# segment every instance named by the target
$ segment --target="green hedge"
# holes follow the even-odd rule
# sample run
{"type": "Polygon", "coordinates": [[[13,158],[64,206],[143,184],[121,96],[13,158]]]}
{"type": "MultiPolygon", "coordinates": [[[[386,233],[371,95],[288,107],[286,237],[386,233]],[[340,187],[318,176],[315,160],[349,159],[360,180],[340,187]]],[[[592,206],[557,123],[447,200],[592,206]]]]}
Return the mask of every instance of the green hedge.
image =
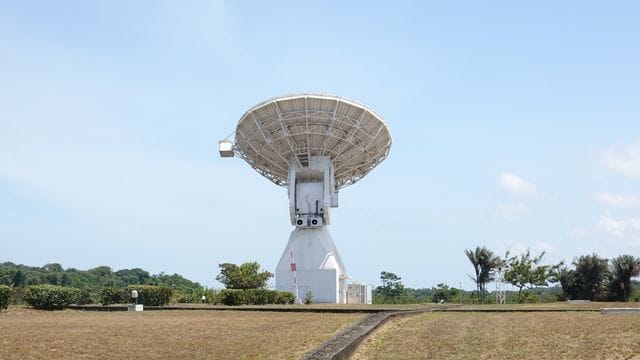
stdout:
{"type": "Polygon", "coordinates": [[[295,301],[295,297],[293,293],[286,291],[275,291],[274,305],[275,304],[293,304],[295,301]]]}
{"type": "Polygon", "coordinates": [[[249,289],[246,291],[247,299],[247,303],[251,305],[256,305],[273,304],[275,297],[275,291],[263,289],[249,289]]]}
{"type": "Polygon", "coordinates": [[[207,304],[216,305],[221,305],[220,292],[219,290],[211,289],[206,289],[204,292],[207,304]]]}
{"type": "Polygon", "coordinates": [[[53,285],[35,285],[27,288],[24,293],[23,299],[28,305],[37,309],[52,310],[59,310],[63,309],[70,304],[77,303],[80,296],[80,290],[75,288],[65,287],[53,285]]]}
{"type": "Polygon", "coordinates": [[[102,305],[107,306],[113,304],[118,304],[127,303],[130,301],[124,289],[111,287],[103,287],[99,295],[99,300],[102,305]]]}
{"type": "Polygon", "coordinates": [[[135,289],[138,293],[138,303],[143,304],[149,306],[162,306],[167,305],[170,301],[172,297],[173,293],[172,289],[167,287],[161,286],[139,285],[130,285],[125,288],[126,295],[129,302],[131,298],[131,292],[135,289]]]}
{"type": "Polygon", "coordinates": [[[0,285],[0,310],[3,309],[7,309],[10,301],[12,297],[12,289],[8,286],[4,285],[0,285]]]}
{"type": "Polygon", "coordinates": [[[76,304],[81,305],[94,304],[96,301],[96,295],[91,288],[84,288],[80,290],[80,295],[76,304]]]}
{"type": "Polygon", "coordinates": [[[242,305],[253,305],[276,304],[293,304],[295,300],[294,296],[291,292],[260,289],[250,289],[246,290],[236,289],[223,289],[218,294],[220,303],[231,306],[242,305]]]}
{"type": "Polygon", "coordinates": [[[200,303],[202,295],[205,295],[206,303],[216,305],[222,304],[231,306],[244,305],[285,304],[293,304],[295,300],[294,296],[291,292],[260,289],[250,289],[246,290],[236,289],[225,289],[218,291],[211,289],[207,289],[201,294],[193,293],[189,294],[181,293],[174,293],[170,288],[166,287],[142,285],[132,285],[122,289],[107,287],[103,288],[99,296],[100,302],[104,305],[119,304],[131,302],[131,290],[138,290],[138,303],[150,306],[162,306],[167,304],[172,301],[177,302],[181,302],[200,303]]]}
{"type": "Polygon", "coordinates": [[[206,297],[205,289],[181,289],[175,290],[170,303],[186,303],[197,304],[202,303],[202,296],[205,295],[205,301],[209,301],[207,295],[206,297]]]}
{"type": "Polygon", "coordinates": [[[241,289],[224,289],[219,292],[220,301],[222,304],[231,306],[247,304],[247,299],[246,292],[241,289]]]}

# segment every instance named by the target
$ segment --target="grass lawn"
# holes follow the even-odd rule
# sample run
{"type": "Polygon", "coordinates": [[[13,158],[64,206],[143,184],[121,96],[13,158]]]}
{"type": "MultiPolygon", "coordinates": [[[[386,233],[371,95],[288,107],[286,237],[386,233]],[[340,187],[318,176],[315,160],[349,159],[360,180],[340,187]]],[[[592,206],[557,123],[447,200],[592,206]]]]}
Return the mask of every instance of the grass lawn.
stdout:
{"type": "Polygon", "coordinates": [[[455,309],[470,309],[487,310],[491,309],[512,310],[548,310],[552,311],[557,310],[599,310],[603,308],[615,308],[640,307],[640,303],[636,302],[593,302],[578,304],[573,304],[566,302],[541,303],[525,304],[507,304],[499,305],[495,304],[479,305],[461,305],[455,309]]]}
{"type": "Polygon", "coordinates": [[[428,313],[394,320],[386,324],[362,344],[354,359],[559,359],[640,359],[640,314],[616,315],[605,315],[595,312],[580,313],[572,312],[553,313],[428,313]]]}
{"type": "MultiPolygon", "coordinates": [[[[430,309],[442,307],[441,305],[432,303],[422,304],[336,304],[314,303],[309,305],[301,304],[296,304],[278,305],[274,304],[264,305],[246,305],[232,306],[236,309],[289,309],[287,310],[295,309],[310,310],[314,309],[327,310],[361,310],[374,311],[381,310],[388,311],[405,310],[426,309],[430,309]]],[[[216,308],[229,309],[229,306],[221,305],[197,304],[170,304],[170,306],[175,307],[202,308],[216,308]]],[[[113,306],[123,306],[121,304],[113,306]]]]}
{"type": "Polygon", "coordinates": [[[305,352],[317,346],[343,328],[362,318],[365,314],[291,313],[261,312],[202,311],[148,311],[140,313],[117,312],[49,311],[40,311],[11,306],[8,311],[0,313],[0,359],[91,359],[95,358],[110,359],[158,358],[193,359],[297,359],[305,352]]]}

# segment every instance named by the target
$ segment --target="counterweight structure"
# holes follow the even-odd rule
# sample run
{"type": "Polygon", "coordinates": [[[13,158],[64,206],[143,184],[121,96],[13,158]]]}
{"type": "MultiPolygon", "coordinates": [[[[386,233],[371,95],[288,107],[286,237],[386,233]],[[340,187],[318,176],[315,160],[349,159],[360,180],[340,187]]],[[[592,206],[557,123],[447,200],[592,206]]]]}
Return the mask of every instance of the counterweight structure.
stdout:
{"type": "Polygon", "coordinates": [[[354,183],[361,179],[387,157],[391,144],[391,138],[388,128],[380,117],[363,105],[332,95],[301,94],[275,98],[254,106],[242,116],[235,130],[235,142],[228,139],[220,140],[220,156],[225,157],[241,157],[258,172],[274,183],[288,188],[290,220],[295,227],[277,266],[275,275],[276,289],[294,292],[299,299],[307,292],[311,292],[315,302],[346,303],[346,270],[326,226],[331,223],[331,208],[338,207],[338,190],[354,183]]]}

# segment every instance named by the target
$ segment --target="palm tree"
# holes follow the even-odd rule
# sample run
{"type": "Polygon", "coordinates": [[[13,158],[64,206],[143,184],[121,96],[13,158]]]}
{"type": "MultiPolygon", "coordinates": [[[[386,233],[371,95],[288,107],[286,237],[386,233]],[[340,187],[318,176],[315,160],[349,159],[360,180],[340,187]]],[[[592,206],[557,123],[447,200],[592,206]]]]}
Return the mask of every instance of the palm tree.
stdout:
{"type": "Polygon", "coordinates": [[[491,251],[484,247],[478,247],[474,250],[468,249],[464,251],[466,255],[474,267],[475,275],[476,276],[471,278],[476,282],[478,293],[478,301],[483,304],[485,297],[486,283],[493,280],[491,271],[502,264],[502,260],[491,251]]]}
{"type": "Polygon", "coordinates": [[[611,260],[612,286],[612,290],[618,295],[618,299],[622,301],[628,302],[631,291],[631,278],[640,275],[640,259],[634,257],[630,255],[621,255],[611,260]]]}
{"type": "Polygon", "coordinates": [[[578,294],[578,299],[599,300],[605,299],[608,293],[610,274],[607,259],[599,257],[596,253],[592,255],[583,255],[573,261],[573,265],[576,267],[575,272],[575,277],[576,284],[580,290],[578,294]]]}

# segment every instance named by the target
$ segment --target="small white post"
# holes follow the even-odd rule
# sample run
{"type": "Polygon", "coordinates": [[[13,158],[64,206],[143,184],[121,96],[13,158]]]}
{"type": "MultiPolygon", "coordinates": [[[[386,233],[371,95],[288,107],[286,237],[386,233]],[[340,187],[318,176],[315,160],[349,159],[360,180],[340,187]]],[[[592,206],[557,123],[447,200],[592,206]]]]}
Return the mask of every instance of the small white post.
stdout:
{"type": "Polygon", "coordinates": [[[128,306],[128,311],[138,312],[139,311],[143,311],[143,304],[138,304],[138,294],[137,290],[133,290],[131,293],[132,304],[128,306]]]}

